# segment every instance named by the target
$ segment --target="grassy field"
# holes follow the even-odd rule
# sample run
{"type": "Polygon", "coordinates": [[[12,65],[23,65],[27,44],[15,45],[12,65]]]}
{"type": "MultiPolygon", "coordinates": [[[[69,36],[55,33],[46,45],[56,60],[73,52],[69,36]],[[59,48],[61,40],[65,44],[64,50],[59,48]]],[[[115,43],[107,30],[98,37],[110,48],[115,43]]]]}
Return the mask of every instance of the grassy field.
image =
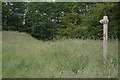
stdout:
{"type": "Polygon", "coordinates": [[[3,78],[113,78],[118,76],[118,68],[117,70],[118,62],[118,41],[116,40],[109,40],[108,43],[108,60],[105,65],[104,63],[103,65],[103,59],[102,55],[103,47],[102,43],[104,43],[100,40],[86,40],[70,39],[54,41],[49,41],[45,42],[37,40],[33,38],[29,35],[24,33],[12,32],[8,32],[6,31],[1,34],[3,34],[2,45],[2,74],[3,78]]]}

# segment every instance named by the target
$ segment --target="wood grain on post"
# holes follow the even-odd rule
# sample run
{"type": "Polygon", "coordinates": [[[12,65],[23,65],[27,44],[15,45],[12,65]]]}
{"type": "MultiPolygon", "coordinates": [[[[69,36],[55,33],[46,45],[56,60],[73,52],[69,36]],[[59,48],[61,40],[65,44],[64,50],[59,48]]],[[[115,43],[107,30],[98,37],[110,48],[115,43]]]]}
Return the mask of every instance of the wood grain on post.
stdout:
{"type": "Polygon", "coordinates": [[[101,24],[103,24],[103,58],[104,64],[107,60],[107,43],[108,31],[108,23],[109,21],[107,16],[103,16],[103,19],[101,20],[100,21],[101,24]]]}

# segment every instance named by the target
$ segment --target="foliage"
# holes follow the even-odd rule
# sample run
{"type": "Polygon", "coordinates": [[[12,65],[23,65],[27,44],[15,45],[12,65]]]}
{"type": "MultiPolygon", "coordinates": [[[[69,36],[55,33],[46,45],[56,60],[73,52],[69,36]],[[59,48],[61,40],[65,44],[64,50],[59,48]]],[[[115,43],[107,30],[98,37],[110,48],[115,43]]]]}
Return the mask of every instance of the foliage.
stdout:
{"type": "Polygon", "coordinates": [[[118,15],[120,15],[117,13],[120,13],[118,10],[120,9],[118,4],[120,3],[113,3],[115,4],[111,3],[97,3],[93,5],[95,7],[88,9],[88,13],[85,14],[88,16],[84,16],[83,20],[82,24],[83,22],[83,25],[88,26],[87,33],[96,38],[98,38],[102,39],[103,29],[102,25],[98,22],[99,20],[103,18],[103,16],[107,15],[109,17],[108,36],[110,38],[117,38],[117,34],[118,26],[119,19],[118,15]]]}
{"type": "Polygon", "coordinates": [[[8,31],[10,30],[15,31],[26,32],[35,37],[38,39],[45,40],[51,40],[59,36],[61,37],[72,38],[80,38],[87,39],[85,38],[96,39],[102,39],[103,37],[103,29],[102,24],[99,23],[100,19],[102,19],[106,14],[109,18],[110,22],[109,21],[108,32],[108,37],[111,38],[117,38],[118,32],[119,32],[118,29],[120,21],[119,17],[120,13],[119,8],[120,10],[120,3],[77,3],[73,2],[67,3],[55,3],[57,2],[51,3],[40,3],[24,2],[20,3],[14,2],[15,3],[9,2],[3,2],[2,5],[3,11],[2,15],[3,25],[2,29],[8,31]]]}

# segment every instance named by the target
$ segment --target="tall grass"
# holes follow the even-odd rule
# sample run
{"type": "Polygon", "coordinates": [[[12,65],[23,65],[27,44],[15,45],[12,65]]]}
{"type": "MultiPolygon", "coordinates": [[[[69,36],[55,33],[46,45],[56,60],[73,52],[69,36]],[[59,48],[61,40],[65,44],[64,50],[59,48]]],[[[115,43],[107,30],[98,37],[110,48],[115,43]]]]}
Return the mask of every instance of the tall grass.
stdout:
{"type": "Polygon", "coordinates": [[[118,45],[117,47],[118,41],[116,40],[109,40],[108,43],[108,59],[106,63],[107,64],[103,64],[103,59],[102,54],[103,49],[102,40],[90,40],[86,39],[86,40],[73,39],[69,39],[54,41],[49,41],[45,42],[37,40],[31,37],[30,35],[22,33],[14,32],[3,32],[3,42],[2,51],[3,49],[2,58],[2,62],[3,78],[114,78],[118,76],[118,71],[117,67],[118,65],[118,45]]]}

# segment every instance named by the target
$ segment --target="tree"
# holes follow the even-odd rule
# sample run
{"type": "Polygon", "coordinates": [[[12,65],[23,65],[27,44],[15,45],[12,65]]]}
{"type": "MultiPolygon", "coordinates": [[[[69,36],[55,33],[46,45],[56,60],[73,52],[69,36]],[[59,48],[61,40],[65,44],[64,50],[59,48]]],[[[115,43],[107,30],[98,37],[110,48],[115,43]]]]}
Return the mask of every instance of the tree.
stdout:
{"type": "Polygon", "coordinates": [[[63,36],[65,36],[69,38],[75,38],[79,36],[76,34],[80,34],[75,32],[78,32],[75,30],[79,27],[82,27],[80,26],[81,24],[81,20],[82,20],[81,16],[84,12],[83,8],[84,10],[85,8],[85,3],[64,3],[63,5],[64,7],[61,12],[62,13],[60,18],[59,18],[61,22],[61,24],[58,29],[58,33],[63,36]]]}
{"type": "Polygon", "coordinates": [[[51,3],[42,3],[24,2],[20,3],[14,2],[15,3],[7,2],[3,2],[2,5],[2,12],[3,30],[11,30],[15,31],[26,32],[38,39],[47,40],[51,40],[57,36],[61,36],[61,37],[65,36],[68,38],[82,38],[87,39],[85,38],[96,39],[102,39],[103,37],[103,29],[102,24],[99,23],[99,20],[103,18],[103,16],[107,15],[109,17],[110,23],[109,21],[108,32],[108,37],[111,38],[117,38],[117,35],[120,31],[118,31],[118,29],[120,21],[119,17],[120,15],[120,10],[119,12],[120,7],[120,3],[77,3],[73,2],[69,3],[55,3],[57,2],[51,3]]]}
{"type": "Polygon", "coordinates": [[[2,3],[2,9],[3,7],[2,12],[2,16],[3,26],[3,30],[10,30],[19,31],[23,25],[23,17],[25,8],[24,3],[19,3],[21,4],[17,3],[5,2],[6,3],[2,3]]]}
{"type": "Polygon", "coordinates": [[[109,21],[108,32],[108,37],[111,38],[116,38],[118,26],[117,23],[118,25],[118,20],[119,22],[117,15],[118,17],[118,13],[120,13],[120,12],[116,10],[120,9],[118,7],[118,3],[94,3],[96,4],[92,4],[94,5],[89,8],[91,9],[88,9],[88,14],[87,12],[85,16],[83,16],[83,19],[82,24],[88,27],[88,31],[87,29],[88,34],[91,34],[87,36],[91,37],[90,36],[92,37],[90,38],[94,37],[96,39],[102,39],[103,37],[103,29],[102,24],[99,23],[99,20],[103,18],[103,16],[107,15],[109,17],[110,23],[109,21]]]}

